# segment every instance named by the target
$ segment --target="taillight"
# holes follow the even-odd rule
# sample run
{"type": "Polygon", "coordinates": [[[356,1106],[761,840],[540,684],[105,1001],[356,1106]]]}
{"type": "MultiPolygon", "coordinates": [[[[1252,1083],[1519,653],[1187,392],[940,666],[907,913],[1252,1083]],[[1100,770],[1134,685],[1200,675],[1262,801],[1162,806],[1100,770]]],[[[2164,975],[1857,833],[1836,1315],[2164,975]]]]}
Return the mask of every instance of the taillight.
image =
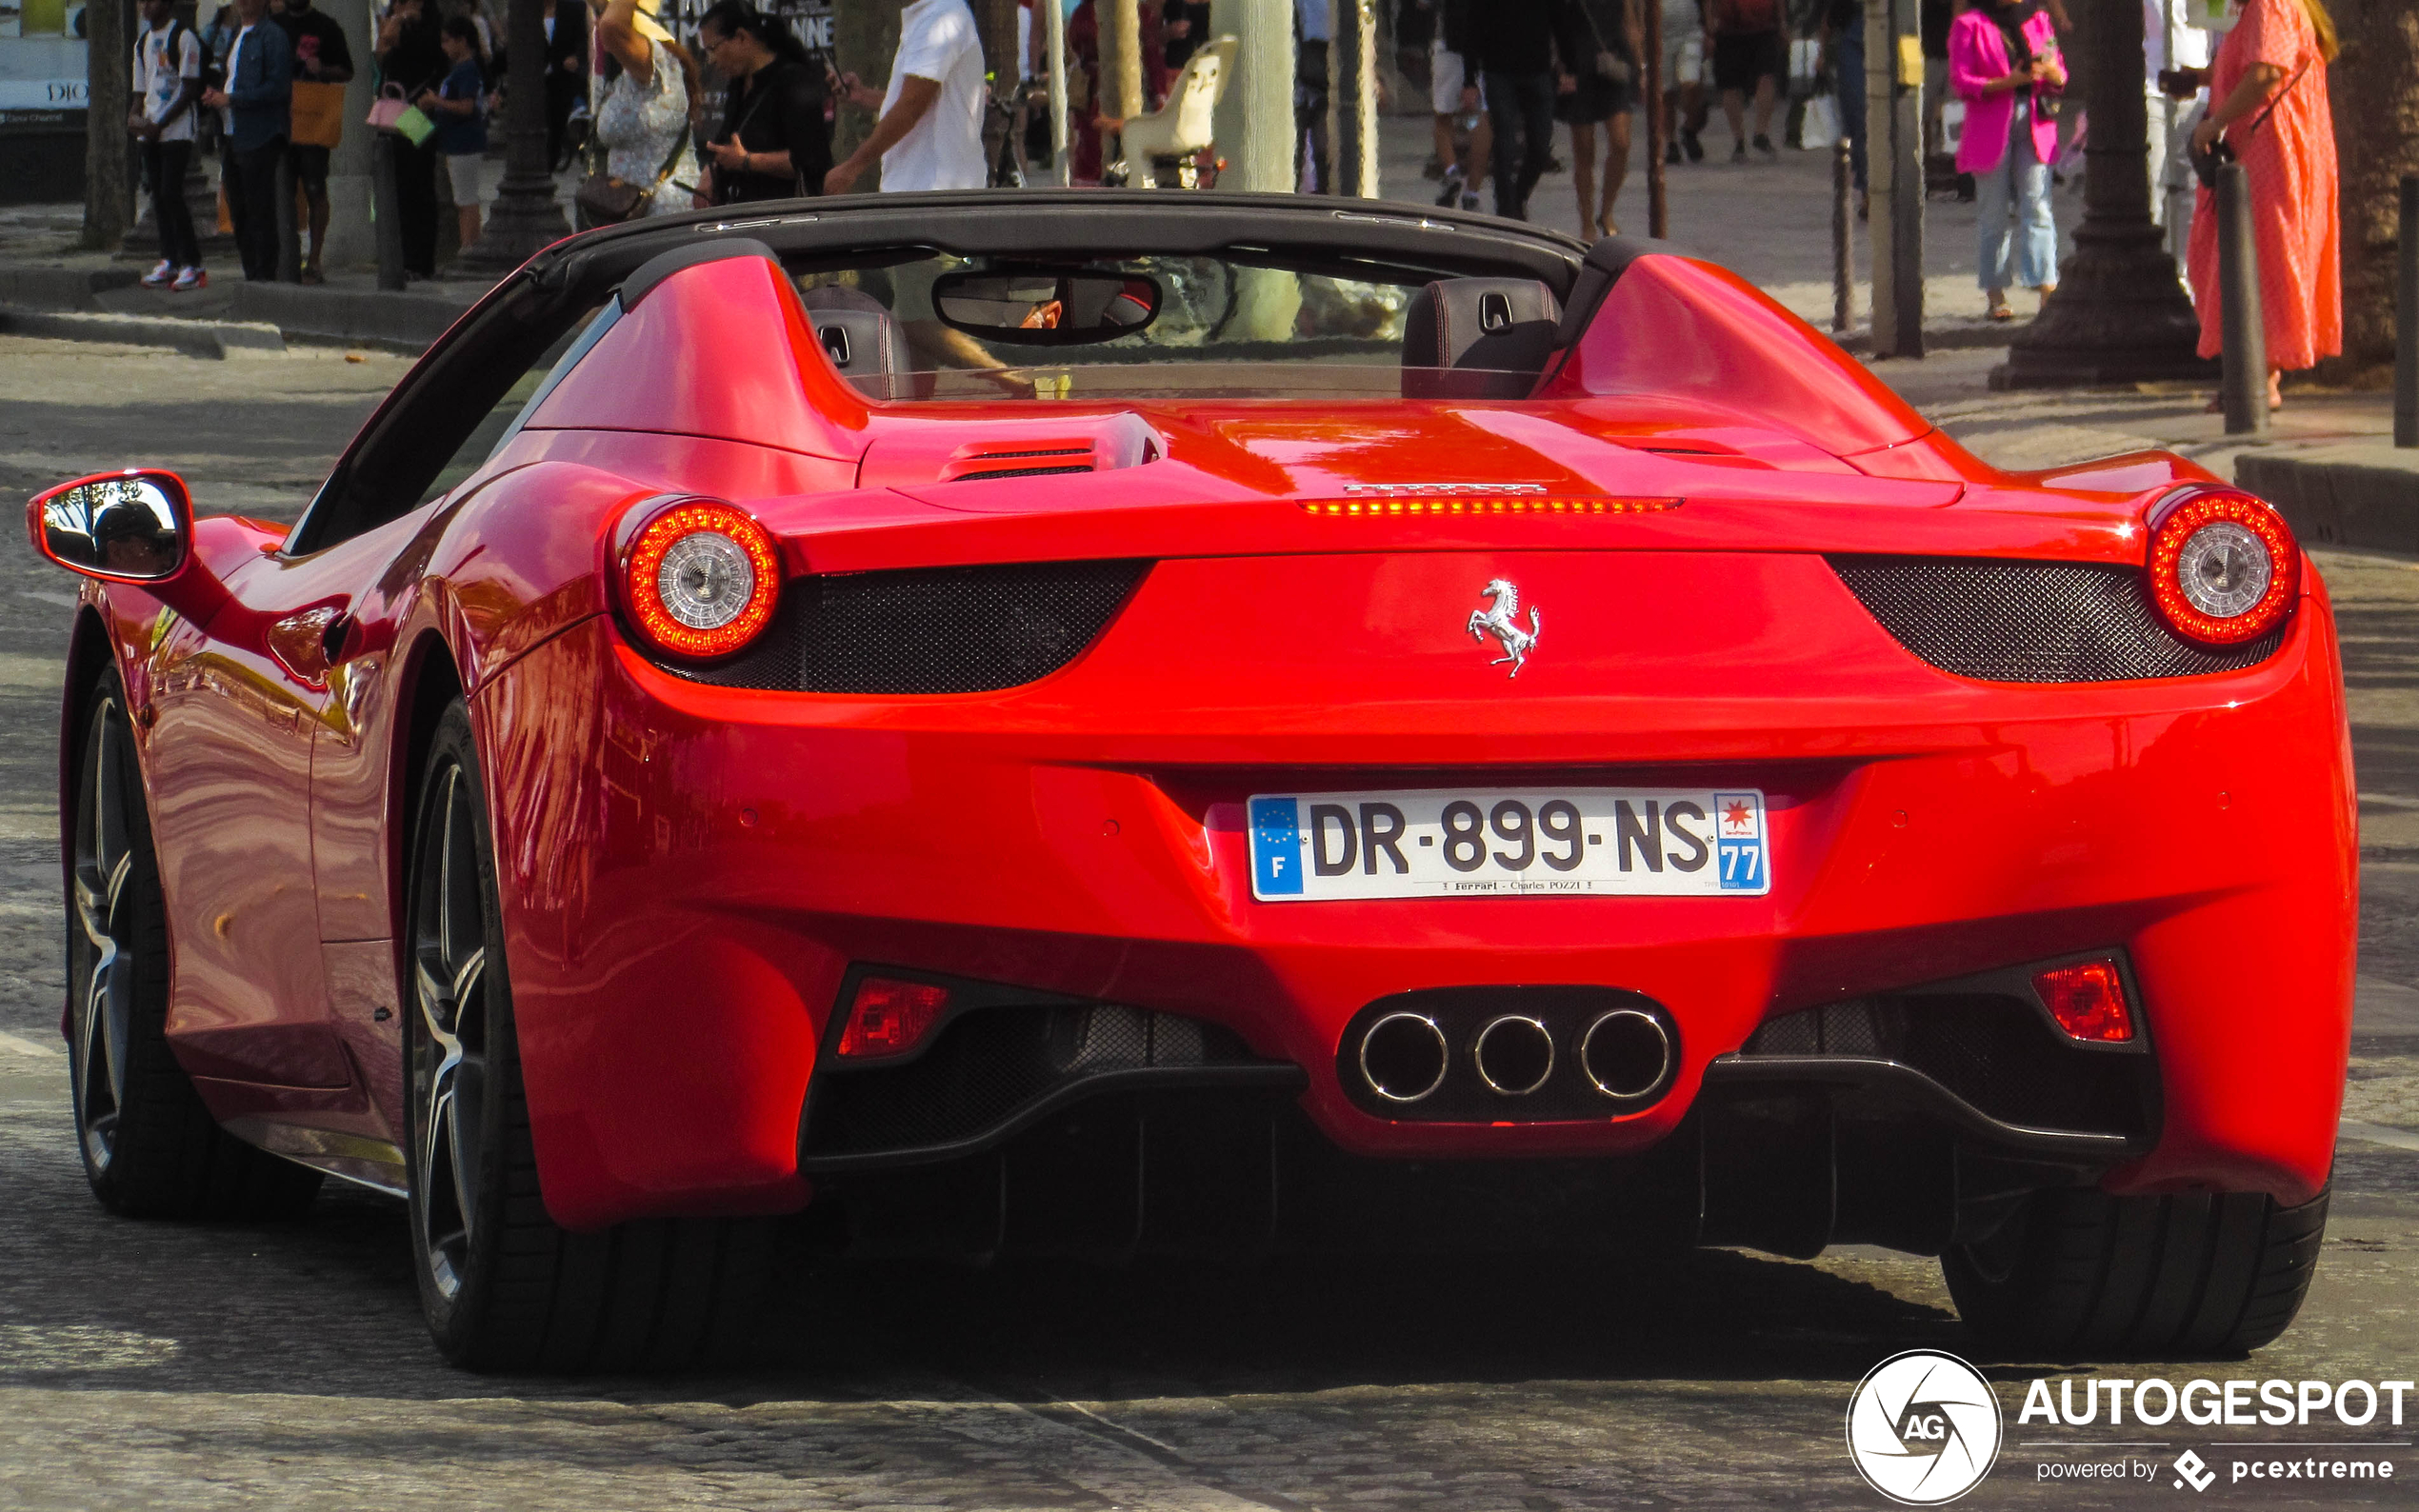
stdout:
{"type": "Polygon", "coordinates": [[[948,1005],[949,989],[937,985],[868,975],[858,981],[837,1049],[840,1057],[868,1059],[898,1056],[914,1049],[941,1018],[948,1005]]]}
{"type": "Polygon", "coordinates": [[[2034,975],[2033,985],[2060,1028],[2074,1040],[2096,1043],[2120,1043],[2131,1040],[2133,1031],[2122,982],[2114,961],[2102,960],[2050,968],[2034,975]]]}
{"type": "Polygon", "coordinates": [[[2275,628],[2289,612],[2298,590],[2299,550],[2288,527],[2269,506],[2251,496],[2229,489],[2189,492],[2153,518],[2148,562],[2151,596],[2163,619],[2183,637],[2209,646],[2235,646],[2257,638],[2275,628]]]}
{"type": "Polygon", "coordinates": [[[770,534],[745,511],[722,502],[691,499],[665,507],[642,527],[624,554],[624,579],[629,610],[639,630],[664,650],[685,657],[708,658],[728,655],[744,647],[770,624],[782,587],[778,557],[770,534]]]}

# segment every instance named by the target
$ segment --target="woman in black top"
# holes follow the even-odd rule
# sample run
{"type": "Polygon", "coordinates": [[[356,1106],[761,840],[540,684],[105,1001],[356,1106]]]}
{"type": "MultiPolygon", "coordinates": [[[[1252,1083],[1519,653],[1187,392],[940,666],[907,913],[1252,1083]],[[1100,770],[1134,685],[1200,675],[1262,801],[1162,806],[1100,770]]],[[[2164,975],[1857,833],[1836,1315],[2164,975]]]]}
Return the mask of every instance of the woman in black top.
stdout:
{"type": "Polygon", "coordinates": [[[707,146],[712,160],[712,203],[726,205],[819,193],[831,163],[828,81],[788,28],[750,10],[742,0],[720,0],[699,21],[699,38],[707,60],[731,81],[720,134],[707,146]]]}

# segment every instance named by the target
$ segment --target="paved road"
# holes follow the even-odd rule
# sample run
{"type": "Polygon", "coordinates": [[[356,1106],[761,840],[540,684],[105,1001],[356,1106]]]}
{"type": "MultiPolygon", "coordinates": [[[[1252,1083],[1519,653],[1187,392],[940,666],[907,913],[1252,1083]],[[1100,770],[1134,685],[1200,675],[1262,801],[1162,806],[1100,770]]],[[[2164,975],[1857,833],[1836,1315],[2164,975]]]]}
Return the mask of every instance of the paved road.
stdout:
{"type": "MultiPolygon", "coordinates": [[[[1034,1266],[974,1274],[921,1267],[800,1278],[774,1362],[748,1372],[655,1382],[475,1379],[439,1367],[421,1334],[395,1207],[332,1189],[306,1220],[278,1227],[151,1225],[108,1219],[86,1194],[71,1148],[56,1023],[62,983],[50,786],[66,583],[0,532],[0,1507],[615,1508],[845,1506],[984,1508],[1875,1506],[1839,1449],[1849,1388],[1884,1355],[1911,1346],[1967,1347],[1931,1263],[1861,1248],[1801,1264],[1722,1251],[1669,1269],[1425,1263],[1153,1267],[1115,1274],[1034,1266]]],[[[135,457],[184,470],[207,507],[291,518],[341,439],[403,365],[318,351],[212,364],[133,350],[0,339],[0,497],[135,457]]],[[[2330,554],[2323,564],[2345,617],[2366,802],[2363,1031],[2350,1116],[2382,1131],[2419,1121],[2419,699],[2409,647],[2419,644],[2419,563],[2330,554]]],[[[2328,1250],[2303,1323],[2252,1363],[2166,1373],[2407,1380],[2419,1363],[2419,1321],[2409,1306],[2419,1229],[2419,1137],[2401,1146],[2346,1142],[2328,1250]]],[[[2023,461],[2127,433],[2197,444],[2186,400],[2091,401],[2090,421],[1971,400],[1977,373],[1948,365],[1892,375],[1947,405],[1979,448],[2023,461]]],[[[2110,1489],[2037,1484],[2037,1463],[2109,1456],[2029,1444],[2109,1433],[2016,1427],[2009,1449],[1975,1503],[2079,1506],[2170,1497],[2165,1478],[2110,1489]]],[[[2197,1429],[2151,1436],[2225,1461],[2197,1429]]],[[[2267,1505],[2343,1504],[2329,1494],[2263,1497],[2267,1505]]]]}

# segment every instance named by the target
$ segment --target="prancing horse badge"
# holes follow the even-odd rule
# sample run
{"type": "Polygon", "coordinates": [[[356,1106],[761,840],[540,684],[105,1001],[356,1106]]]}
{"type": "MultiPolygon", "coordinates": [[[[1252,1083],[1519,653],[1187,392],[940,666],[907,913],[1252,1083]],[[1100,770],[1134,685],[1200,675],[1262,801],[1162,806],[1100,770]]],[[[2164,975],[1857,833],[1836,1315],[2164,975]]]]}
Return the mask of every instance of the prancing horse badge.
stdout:
{"type": "Polygon", "coordinates": [[[1516,621],[1520,606],[1517,587],[1508,580],[1497,578],[1491,580],[1479,591],[1492,602],[1489,608],[1471,611],[1466,627],[1472,638],[1483,641],[1490,633],[1506,652],[1489,665],[1511,665],[1508,676],[1516,677],[1539,639],[1541,628],[1538,608],[1530,606],[1528,629],[1522,629],[1516,621]]]}

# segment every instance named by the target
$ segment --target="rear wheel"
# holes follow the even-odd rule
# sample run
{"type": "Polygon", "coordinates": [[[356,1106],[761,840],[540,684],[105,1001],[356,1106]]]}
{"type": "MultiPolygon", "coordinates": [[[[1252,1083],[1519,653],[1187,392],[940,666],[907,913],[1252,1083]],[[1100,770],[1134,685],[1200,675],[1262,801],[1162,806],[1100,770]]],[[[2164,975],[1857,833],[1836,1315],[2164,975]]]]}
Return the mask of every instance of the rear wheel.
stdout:
{"type": "Polygon", "coordinates": [[[520,1067],[480,771],[467,709],[457,702],[443,716],[423,775],[409,875],[411,1009],[406,1027],[410,1234],[424,1311],[439,1352],[455,1363],[481,1370],[666,1369],[730,1353],[756,1328],[770,1260],[770,1224],[762,1220],[658,1220],[629,1223],[599,1233],[570,1233],[554,1224],[544,1206],[520,1067]]]}
{"type": "Polygon", "coordinates": [[[2259,1193],[2116,1198],[2090,1188],[2036,1192],[2000,1230],[1980,1243],[1953,1247],[1942,1259],[1949,1288],[1967,1324],[1996,1348],[2065,1357],[2117,1355],[2186,1358],[2236,1355],[2270,1343],[2289,1325],[2306,1297],[2323,1237],[2329,1195],[2289,1208],[2259,1193]]]}
{"type": "Polygon", "coordinates": [[[112,669],[96,678],[85,704],[90,709],[77,761],[68,885],[68,1017],[74,1119],[83,1161],[92,1191],[107,1207],[127,1216],[201,1219],[281,1217],[309,1205],[321,1182],[320,1174],[247,1145],[220,1129],[169,1046],[165,1031],[169,981],[168,929],[138,761],[120,679],[112,669]]]}

